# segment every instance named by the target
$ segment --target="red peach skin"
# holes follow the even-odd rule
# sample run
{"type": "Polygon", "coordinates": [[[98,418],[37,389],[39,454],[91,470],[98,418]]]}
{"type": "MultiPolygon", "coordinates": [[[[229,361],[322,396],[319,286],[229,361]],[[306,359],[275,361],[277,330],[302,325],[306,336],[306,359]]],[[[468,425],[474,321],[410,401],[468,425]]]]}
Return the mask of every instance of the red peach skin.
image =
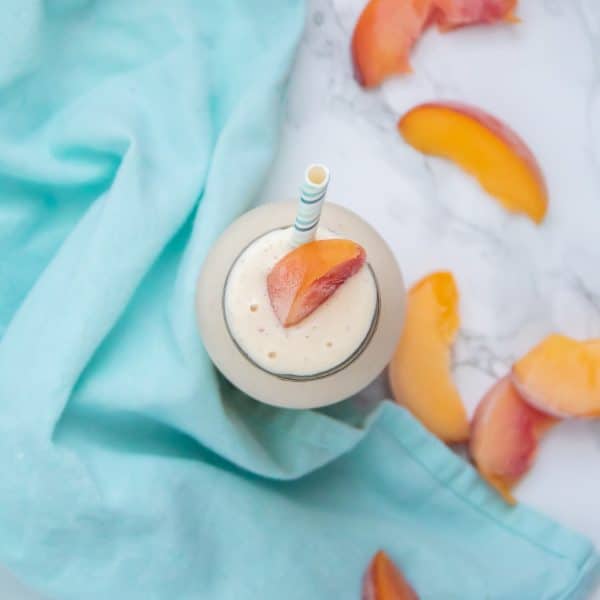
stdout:
{"type": "Polygon", "coordinates": [[[512,23],[519,22],[514,13],[518,0],[432,0],[437,9],[434,19],[442,31],[474,24],[490,24],[501,21],[512,23]]]}
{"type": "Polygon", "coordinates": [[[411,586],[394,564],[383,551],[378,551],[373,558],[364,576],[363,583],[362,600],[419,600],[419,597],[411,586]]]}
{"type": "Polygon", "coordinates": [[[544,176],[533,154],[523,140],[504,123],[480,109],[457,102],[432,102],[419,105],[407,112],[398,123],[399,132],[410,145],[424,153],[449,159],[474,176],[485,190],[494,197],[510,212],[524,213],[538,224],[543,220],[547,210],[548,196],[544,176]]]}
{"type": "Polygon", "coordinates": [[[509,377],[505,377],[494,385],[481,401],[477,408],[472,421],[469,447],[471,456],[482,476],[501,493],[508,503],[515,503],[510,490],[530,469],[535,458],[539,441],[546,431],[555,424],[556,420],[528,405],[520,396],[512,384],[509,377]]]}
{"type": "Polygon", "coordinates": [[[284,256],[273,268],[267,278],[268,292],[272,306],[280,322],[286,327],[295,325],[314,311],[324,302],[350,277],[357,273],[367,260],[365,250],[353,241],[342,239],[328,239],[315,241],[304,244],[284,256]]]}

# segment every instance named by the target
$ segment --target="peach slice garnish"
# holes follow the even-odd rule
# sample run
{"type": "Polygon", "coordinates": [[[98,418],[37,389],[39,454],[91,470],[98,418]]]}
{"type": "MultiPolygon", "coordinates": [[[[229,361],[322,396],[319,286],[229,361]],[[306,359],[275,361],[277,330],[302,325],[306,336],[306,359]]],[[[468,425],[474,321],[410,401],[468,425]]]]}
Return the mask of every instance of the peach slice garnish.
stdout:
{"type": "Polygon", "coordinates": [[[544,177],[532,153],[521,138],[507,126],[492,116],[476,108],[462,104],[449,102],[421,104],[408,112],[399,121],[398,128],[405,140],[416,149],[426,154],[444,157],[456,163],[466,171],[474,175],[484,189],[498,200],[508,211],[526,214],[536,223],[541,223],[546,213],[548,198],[544,177]]]}
{"type": "Polygon", "coordinates": [[[351,48],[357,81],[365,87],[375,87],[391,74],[411,72],[409,60],[410,50],[421,34],[427,22],[431,9],[431,0],[370,0],[360,16],[353,34],[351,48]]]}
{"type": "Polygon", "coordinates": [[[329,239],[310,242],[300,246],[283,257],[268,274],[267,281],[268,294],[273,308],[280,322],[286,327],[295,325],[315,310],[324,302],[350,277],[358,272],[367,260],[365,250],[358,244],[350,240],[342,239],[329,239]]]}
{"type": "Polygon", "coordinates": [[[363,579],[363,583],[362,600],[419,600],[419,597],[411,586],[384,551],[378,551],[371,561],[363,579]]]}
{"type": "Polygon", "coordinates": [[[389,379],[395,401],[407,408],[433,433],[446,442],[452,443],[465,441],[469,434],[469,425],[466,412],[457,389],[453,382],[450,367],[450,348],[459,326],[458,293],[453,276],[448,272],[437,272],[426,277],[413,286],[409,293],[405,327],[398,346],[389,366],[389,379]]]}
{"type": "Polygon", "coordinates": [[[507,502],[514,504],[515,502],[510,490],[527,472],[531,467],[535,458],[540,437],[558,421],[528,405],[521,397],[511,382],[509,377],[505,377],[495,384],[479,403],[472,421],[469,448],[471,456],[482,476],[501,493],[507,502]]]}
{"type": "Polygon", "coordinates": [[[490,24],[498,22],[516,23],[520,21],[514,14],[518,0],[432,0],[437,9],[434,20],[442,31],[473,24],[490,24]]]}
{"type": "Polygon", "coordinates": [[[365,87],[375,87],[392,74],[401,74],[411,72],[409,57],[412,48],[429,24],[435,22],[442,31],[478,23],[492,23],[498,21],[514,22],[518,21],[513,12],[518,0],[370,0],[365,7],[356,24],[352,39],[351,48],[356,80],[365,87]]]}
{"type": "Polygon", "coordinates": [[[534,407],[548,414],[559,417],[600,417],[600,343],[597,339],[586,342],[578,341],[563,335],[555,334],[549,336],[513,365],[512,376],[513,382],[525,400],[534,407]]]}

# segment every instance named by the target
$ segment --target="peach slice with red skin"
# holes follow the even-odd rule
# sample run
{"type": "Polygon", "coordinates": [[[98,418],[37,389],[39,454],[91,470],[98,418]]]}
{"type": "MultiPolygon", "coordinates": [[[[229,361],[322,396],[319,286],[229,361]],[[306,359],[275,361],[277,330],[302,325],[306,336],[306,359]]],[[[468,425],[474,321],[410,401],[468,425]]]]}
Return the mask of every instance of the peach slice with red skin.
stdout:
{"type": "Polygon", "coordinates": [[[362,85],[368,88],[380,85],[384,79],[394,74],[402,74],[411,72],[409,58],[411,50],[429,24],[435,22],[442,31],[473,24],[502,21],[513,22],[517,20],[513,13],[517,0],[370,0],[362,11],[354,30],[351,47],[356,79],[362,85]]]}
{"type": "Polygon", "coordinates": [[[546,214],[548,197],[545,181],[541,170],[534,156],[522,139],[506,125],[494,117],[477,108],[455,102],[433,102],[420,105],[412,109],[398,121],[399,132],[410,145],[425,154],[439,156],[453,161],[476,178],[484,189],[498,200],[508,211],[526,214],[536,223],[540,223],[546,214]]]}
{"type": "Polygon", "coordinates": [[[267,287],[271,304],[280,322],[286,327],[295,325],[314,311],[324,302],[350,277],[357,273],[366,262],[366,252],[360,245],[350,240],[342,239],[329,239],[310,242],[298,247],[280,259],[267,276],[267,287]]]}
{"type": "Polygon", "coordinates": [[[409,60],[410,51],[425,27],[431,11],[431,0],[370,0],[361,14],[354,30],[351,45],[356,80],[366,88],[378,86],[384,79],[393,74],[407,73],[411,71],[409,60]]]}
{"type": "Polygon", "coordinates": [[[369,565],[363,579],[363,583],[362,600],[419,600],[419,597],[409,583],[386,554],[386,553],[380,550],[375,555],[369,565]]]}
{"type": "Polygon", "coordinates": [[[452,274],[448,272],[437,272],[426,277],[413,286],[409,293],[404,331],[389,366],[389,378],[393,396],[396,402],[404,406],[420,420],[423,425],[445,442],[452,443],[465,441],[469,434],[469,425],[465,409],[452,378],[450,367],[450,348],[459,326],[458,293],[452,274]]]}
{"type": "Polygon", "coordinates": [[[540,439],[550,427],[556,424],[557,420],[533,408],[522,399],[508,377],[504,377],[491,388],[478,405],[472,421],[469,448],[471,456],[482,476],[501,493],[505,500],[511,504],[515,502],[510,490],[530,469],[534,461],[540,439]]]}
{"type": "Polygon", "coordinates": [[[512,380],[516,387],[527,402],[539,410],[558,417],[600,417],[600,340],[591,340],[587,342],[578,341],[563,335],[554,334],[549,336],[513,365],[512,380]]]}

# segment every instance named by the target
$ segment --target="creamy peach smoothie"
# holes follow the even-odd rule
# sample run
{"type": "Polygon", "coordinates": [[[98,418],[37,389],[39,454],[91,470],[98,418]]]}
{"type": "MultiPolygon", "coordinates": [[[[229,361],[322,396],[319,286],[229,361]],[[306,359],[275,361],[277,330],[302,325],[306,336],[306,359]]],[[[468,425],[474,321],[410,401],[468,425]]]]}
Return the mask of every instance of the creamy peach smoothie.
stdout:
{"type": "MultiPolygon", "coordinates": [[[[358,354],[369,338],[376,323],[379,303],[377,285],[371,269],[366,263],[350,277],[324,302],[311,313],[296,324],[284,327],[277,317],[270,300],[267,284],[267,277],[275,265],[293,249],[290,244],[293,229],[288,227],[267,232],[244,249],[234,263],[227,277],[223,298],[225,318],[229,333],[237,346],[251,361],[264,370],[283,377],[306,378],[330,372],[341,367],[358,354]]],[[[337,238],[336,233],[319,226],[316,240],[337,238]]]]}

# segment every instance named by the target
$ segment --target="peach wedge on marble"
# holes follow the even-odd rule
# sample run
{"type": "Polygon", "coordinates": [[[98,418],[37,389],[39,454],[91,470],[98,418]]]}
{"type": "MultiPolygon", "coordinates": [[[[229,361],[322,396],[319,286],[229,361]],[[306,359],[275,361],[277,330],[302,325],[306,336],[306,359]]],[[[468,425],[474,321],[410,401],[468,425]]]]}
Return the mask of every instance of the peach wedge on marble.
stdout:
{"type": "Polygon", "coordinates": [[[363,581],[362,600],[419,600],[419,597],[411,586],[387,555],[382,551],[378,551],[373,558],[364,576],[363,581]]]}
{"type": "Polygon", "coordinates": [[[445,442],[454,443],[466,441],[469,434],[469,425],[466,412],[457,389],[453,381],[450,366],[450,349],[459,326],[459,300],[458,291],[452,274],[448,272],[436,272],[426,277],[414,285],[408,295],[407,311],[404,330],[389,367],[389,378],[393,396],[396,402],[404,406],[420,420],[423,425],[445,442]]]}
{"type": "Polygon", "coordinates": [[[329,239],[310,242],[298,247],[280,259],[267,276],[267,288],[271,304],[280,322],[286,327],[295,325],[315,310],[324,302],[350,277],[358,272],[366,262],[366,252],[360,245],[350,240],[342,239],[329,239]]]}
{"type": "Polygon", "coordinates": [[[545,218],[548,202],[548,194],[543,174],[533,154],[522,139],[506,125],[486,112],[468,105],[450,102],[433,102],[420,105],[407,112],[398,122],[399,131],[408,144],[423,153],[449,159],[474,176],[485,190],[499,201],[506,210],[526,215],[538,224],[545,218]]]}
{"type": "Polygon", "coordinates": [[[514,365],[512,372],[512,380],[519,392],[528,403],[541,411],[557,417],[600,417],[600,340],[579,341],[563,335],[554,334],[547,337],[514,365]]]}
{"type": "Polygon", "coordinates": [[[359,17],[352,38],[351,47],[356,79],[362,85],[368,88],[378,86],[385,79],[394,74],[407,73],[411,71],[409,60],[410,51],[425,27],[431,10],[431,0],[370,0],[359,17]]]}
{"type": "Polygon", "coordinates": [[[557,420],[533,408],[522,399],[511,382],[509,377],[505,377],[496,383],[480,402],[472,419],[469,447],[471,456],[482,477],[495,487],[509,504],[516,503],[510,490],[530,469],[534,461],[540,439],[550,427],[556,424],[557,420]]]}
{"type": "Polygon", "coordinates": [[[480,23],[492,23],[498,21],[516,22],[513,12],[518,0],[370,0],[362,11],[354,30],[351,45],[351,49],[356,79],[362,85],[368,88],[380,85],[385,79],[394,74],[402,74],[411,72],[409,56],[412,48],[427,27],[432,23],[437,23],[438,27],[444,31],[458,27],[480,23]]]}

